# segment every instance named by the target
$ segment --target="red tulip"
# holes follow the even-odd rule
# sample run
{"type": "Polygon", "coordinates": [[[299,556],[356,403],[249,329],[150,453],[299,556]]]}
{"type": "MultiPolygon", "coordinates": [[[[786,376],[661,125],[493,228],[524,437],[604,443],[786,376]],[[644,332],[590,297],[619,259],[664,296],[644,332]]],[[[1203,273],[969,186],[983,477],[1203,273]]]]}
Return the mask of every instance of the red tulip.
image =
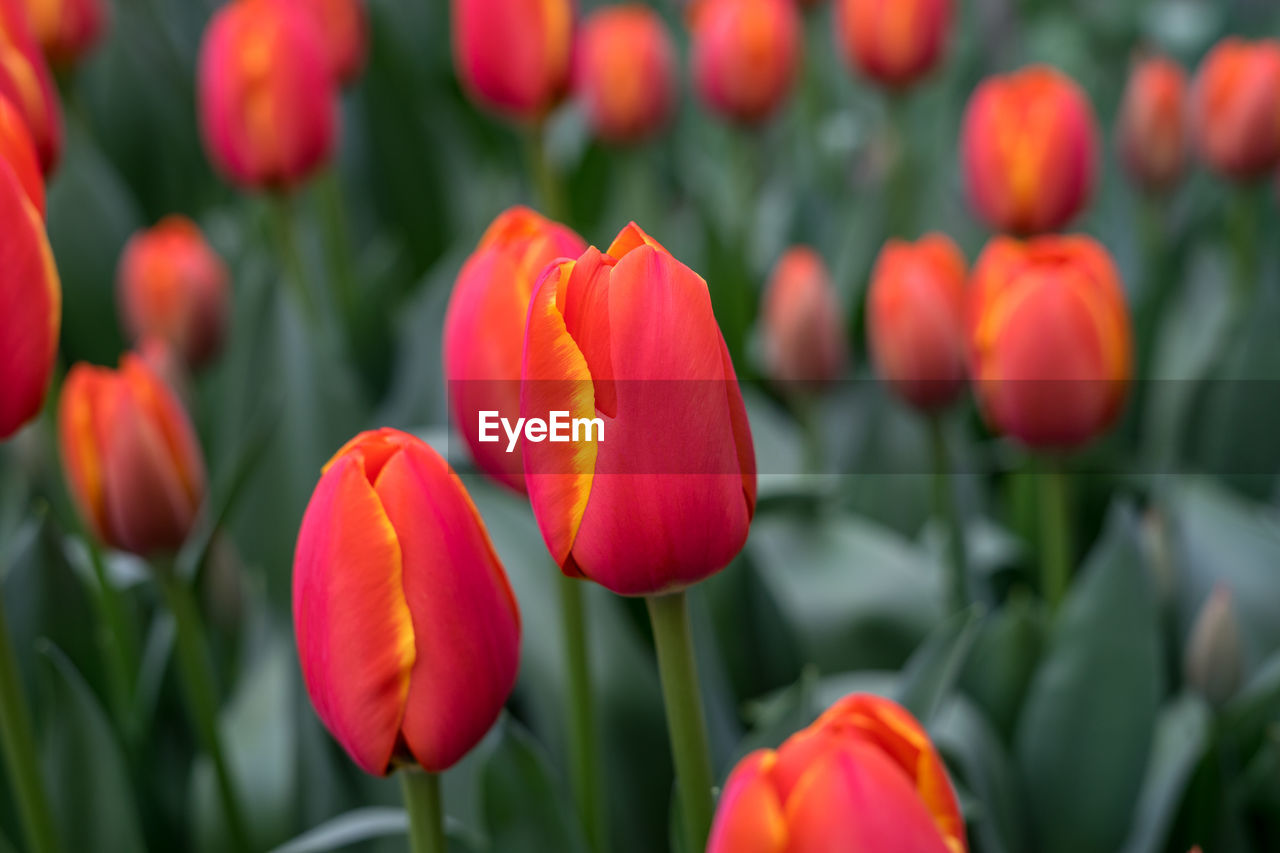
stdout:
{"type": "Polygon", "coordinates": [[[6,97],[0,94],[0,160],[8,165],[25,194],[42,218],[45,213],[45,188],[36,149],[21,113],[6,97]]]}
{"type": "Polygon", "coordinates": [[[578,46],[575,75],[577,87],[594,131],[600,138],[614,142],[634,142],[654,134],[668,121],[673,108],[676,89],[675,49],[660,17],[648,6],[635,4],[604,7],[592,14],[584,24],[578,46]]]}
{"type": "Polygon", "coordinates": [[[569,83],[574,21],[571,0],[452,0],[454,61],[458,77],[472,97],[485,106],[518,119],[538,120],[551,110],[565,93],[569,83]]]}
{"type": "Polygon", "coordinates": [[[1200,155],[1213,170],[1235,180],[1252,180],[1275,170],[1280,161],[1280,42],[1270,39],[1251,42],[1229,37],[1213,48],[1203,61],[1197,74],[1192,95],[1192,120],[1200,155]]]}
{"type": "Polygon", "coordinates": [[[1161,56],[1142,60],[1133,70],[1120,109],[1118,124],[1118,146],[1125,167],[1134,180],[1148,190],[1157,191],[1169,188],[1182,177],[1187,162],[1188,140],[1187,104],[1188,94],[1187,75],[1177,63],[1161,56]]]}
{"type": "Polygon", "coordinates": [[[356,436],[329,461],[308,506],[298,538],[293,577],[293,610],[297,644],[305,683],[318,716],[355,762],[369,774],[386,775],[400,762],[415,762],[433,773],[449,768],[474,746],[493,724],[515,683],[519,658],[520,620],[517,604],[483,523],[462,483],[435,452],[414,436],[384,428],[356,436]]]}
{"type": "Polygon", "coordinates": [[[705,281],[632,224],[623,231],[605,254],[592,247],[577,259],[548,268],[535,290],[526,331],[521,417],[549,422],[556,411],[587,423],[574,441],[543,440],[525,431],[524,463],[530,502],[549,550],[566,575],[586,577],[622,595],[655,595],[680,590],[722,569],[742,549],[755,508],[756,476],[751,436],[734,370],[714,315],[705,281]]]}
{"type": "Polygon", "coordinates": [[[0,0],[0,95],[6,98],[21,112],[36,148],[43,173],[48,176],[57,164],[62,148],[62,123],[61,108],[51,75],[29,26],[22,0],[0,0]]]}
{"type": "Polygon", "coordinates": [[[789,93],[796,75],[802,47],[800,16],[794,0],[699,0],[691,12],[694,81],[699,93],[710,108],[730,118],[744,122],[760,122],[775,112],[789,93]]]}
{"type": "Polygon", "coordinates": [[[970,371],[984,415],[994,428],[1034,448],[1072,448],[1085,443],[1109,428],[1122,409],[1131,373],[1131,334],[1129,317],[1120,276],[1106,250],[1090,237],[1042,237],[1025,243],[998,237],[985,249],[973,272],[968,305],[970,371]]]}
{"type": "Polygon", "coordinates": [[[195,224],[185,217],[169,216],[152,228],[134,235],[124,249],[117,275],[118,296],[124,325],[135,340],[153,336],[167,341],[190,367],[206,364],[221,348],[228,316],[230,292],[227,269],[195,224]]]}
{"type": "Polygon", "coordinates": [[[481,411],[493,411],[515,420],[520,412],[520,376],[524,350],[524,335],[530,299],[537,279],[547,265],[560,258],[579,256],[587,245],[573,231],[523,207],[514,207],[497,216],[459,272],[445,317],[443,349],[450,404],[455,425],[464,436],[478,466],[491,477],[522,493],[525,489],[522,454],[505,452],[506,442],[484,443],[479,441],[479,420],[481,411]]]}
{"type": "Polygon", "coordinates": [[[33,32],[50,63],[59,66],[67,66],[75,63],[98,43],[106,29],[107,9],[103,0],[25,0],[25,6],[33,32]]]}
{"type": "Polygon", "coordinates": [[[365,63],[368,39],[368,23],[363,0],[295,0],[313,14],[325,47],[335,79],[342,85],[349,85],[360,75],[365,63]]]}
{"type": "Polygon", "coordinates": [[[899,851],[915,853],[965,853],[967,846],[964,823],[944,765],[923,728],[904,708],[889,700],[865,694],[852,694],[837,702],[812,725],[789,738],[778,750],[758,750],[745,757],[731,773],[720,799],[707,853],[819,853],[837,850],[851,853],[899,851]]]}
{"type": "Polygon", "coordinates": [[[176,550],[188,537],[205,492],[205,471],[201,452],[190,420],[171,389],[136,355],[125,354],[117,371],[82,363],[74,366],[63,384],[59,406],[59,441],[69,490],[86,525],[107,545],[143,556],[176,550]]]}
{"type": "Polygon", "coordinates": [[[952,0],[837,0],[836,38],[849,62],[869,78],[890,88],[899,89],[909,86],[933,70],[942,57],[951,28],[952,0]]]}
{"type": "Polygon", "coordinates": [[[878,372],[906,402],[928,413],[950,405],[965,387],[967,346],[965,329],[966,261],[957,246],[947,237],[935,233],[914,244],[891,240],[882,250],[872,275],[867,308],[867,329],[869,344],[878,372]]]}
{"type": "Polygon", "coordinates": [[[198,97],[202,132],[210,158],[229,180],[247,188],[276,189],[294,187],[328,162],[334,146],[337,92],[326,47],[313,16],[288,0],[236,0],[216,11],[205,33],[199,58],[198,97]]]}
{"type": "Polygon", "coordinates": [[[1072,79],[1047,66],[1033,66],[1009,75],[990,78],[980,85],[969,102],[964,119],[961,146],[966,183],[972,208],[994,229],[1024,233],[1051,231],[1064,226],[1084,208],[1092,193],[1099,158],[1097,123],[1086,95],[1072,79]]]}
{"type": "Polygon", "coordinates": [[[786,252],[775,266],[766,289],[762,319],[765,357],[768,373],[775,380],[785,383],[824,383],[838,379],[847,362],[848,346],[845,324],[833,282],[822,258],[809,247],[794,247],[786,252]]]}

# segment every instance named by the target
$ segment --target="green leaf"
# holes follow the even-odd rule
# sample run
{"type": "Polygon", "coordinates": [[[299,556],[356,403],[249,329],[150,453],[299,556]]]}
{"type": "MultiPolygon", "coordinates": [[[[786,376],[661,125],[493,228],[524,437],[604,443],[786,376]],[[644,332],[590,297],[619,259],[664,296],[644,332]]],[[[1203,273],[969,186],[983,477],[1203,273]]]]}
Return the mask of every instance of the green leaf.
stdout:
{"type": "Polygon", "coordinates": [[[272,853],[321,853],[380,838],[392,836],[404,837],[408,834],[408,816],[402,808],[382,807],[366,807],[347,812],[307,831],[275,849],[272,853]]]}
{"type": "Polygon", "coordinates": [[[982,621],[976,608],[971,608],[952,616],[936,628],[907,662],[901,673],[894,698],[926,726],[943,701],[952,690],[968,659],[982,621]]]}
{"type": "Polygon", "coordinates": [[[500,738],[486,763],[483,773],[483,797],[485,818],[492,849],[504,851],[563,851],[567,853],[585,853],[586,848],[579,823],[569,807],[566,786],[554,777],[540,746],[512,717],[506,716],[499,722],[500,738]]]}
{"type": "Polygon", "coordinates": [[[1027,690],[1039,662],[1046,631],[1044,614],[1038,603],[1025,595],[1014,595],[1000,608],[987,616],[983,621],[974,640],[974,648],[967,661],[961,680],[964,691],[978,704],[995,727],[1007,738],[1012,734],[1027,690]]]}
{"type": "Polygon", "coordinates": [[[1221,729],[1246,746],[1255,743],[1263,734],[1265,728],[1280,717],[1280,651],[1272,655],[1259,669],[1255,675],[1228,703],[1222,711],[1221,729]]]}
{"type": "Polygon", "coordinates": [[[1014,853],[1027,849],[1025,807],[1016,769],[998,732],[977,705],[959,694],[944,701],[928,727],[936,746],[947,760],[950,767],[974,797],[966,811],[966,822],[970,835],[985,853],[1014,853]]]}
{"type": "Polygon", "coordinates": [[[1162,708],[1156,726],[1149,764],[1129,835],[1122,853],[1157,853],[1165,848],[1167,837],[1194,771],[1208,749],[1212,734],[1212,714],[1204,700],[1189,693],[1174,700],[1162,708]]]}

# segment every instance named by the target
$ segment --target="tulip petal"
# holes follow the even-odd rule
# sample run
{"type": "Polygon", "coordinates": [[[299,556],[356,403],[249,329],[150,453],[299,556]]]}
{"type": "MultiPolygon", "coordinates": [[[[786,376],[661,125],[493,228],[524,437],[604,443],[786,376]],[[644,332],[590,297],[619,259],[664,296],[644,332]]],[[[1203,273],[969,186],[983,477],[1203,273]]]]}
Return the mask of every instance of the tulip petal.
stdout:
{"type": "Polygon", "coordinates": [[[63,383],[59,403],[58,419],[59,445],[70,491],[82,516],[95,535],[105,541],[107,534],[107,524],[105,515],[103,473],[95,430],[94,413],[99,407],[98,398],[104,391],[103,375],[108,372],[104,369],[81,363],[72,367],[63,383]]]}
{"type": "Polygon", "coordinates": [[[773,751],[759,750],[745,757],[735,769],[727,781],[718,805],[717,815],[707,847],[707,853],[787,853],[788,834],[781,803],[770,776],[777,757],[773,751]]]}

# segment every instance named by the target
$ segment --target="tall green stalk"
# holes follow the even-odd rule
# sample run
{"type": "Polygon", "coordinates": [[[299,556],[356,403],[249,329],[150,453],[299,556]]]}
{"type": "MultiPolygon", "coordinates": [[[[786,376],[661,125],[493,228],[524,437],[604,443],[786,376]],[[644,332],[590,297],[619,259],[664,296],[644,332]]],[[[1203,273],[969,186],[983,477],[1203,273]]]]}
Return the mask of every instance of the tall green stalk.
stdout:
{"type": "Polygon", "coordinates": [[[936,516],[944,523],[946,536],[946,550],[950,573],[949,593],[952,610],[959,611],[968,606],[970,600],[967,578],[967,559],[964,529],[955,495],[955,487],[942,418],[932,415],[929,424],[933,465],[932,480],[934,509],[936,516]]]}
{"type": "Polygon", "coordinates": [[[1039,474],[1040,543],[1042,564],[1042,593],[1052,612],[1056,611],[1064,598],[1070,582],[1072,559],[1071,524],[1067,476],[1058,458],[1045,459],[1039,474]]]}
{"type": "Polygon", "coordinates": [[[541,198],[545,213],[549,218],[569,225],[570,211],[562,183],[548,154],[546,143],[546,127],[544,122],[539,122],[529,129],[527,136],[528,156],[537,194],[541,198]]]}
{"type": "Polygon", "coordinates": [[[292,200],[290,196],[281,194],[271,198],[271,215],[274,237],[283,267],[281,272],[288,284],[293,290],[303,313],[309,322],[316,322],[319,316],[318,307],[312,295],[295,232],[292,200]]]}
{"type": "Polygon", "coordinates": [[[340,176],[335,165],[317,179],[317,188],[322,200],[328,268],[334,280],[337,303],[343,324],[346,328],[353,356],[356,350],[359,303],[359,296],[340,176]]]}
{"type": "Polygon", "coordinates": [[[444,829],[444,816],[438,775],[415,766],[402,769],[399,773],[403,798],[408,816],[411,853],[446,853],[447,845],[444,829]]]}
{"type": "Polygon", "coordinates": [[[572,786],[577,807],[591,850],[602,851],[608,850],[607,827],[603,784],[600,764],[595,710],[591,687],[583,582],[563,575],[557,568],[569,693],[569,752],[572,786]]]}
{"type": "Polygon", "coordinates": [[[35,740],[27,705],[19,677],[16,657],[12,647],[3,606],[0,601],[0,739],[10,782],[17,800],[20,817],[30,850],[34,853],[56,853],[58,846],[56,833],[35,750],[35,740]]]}

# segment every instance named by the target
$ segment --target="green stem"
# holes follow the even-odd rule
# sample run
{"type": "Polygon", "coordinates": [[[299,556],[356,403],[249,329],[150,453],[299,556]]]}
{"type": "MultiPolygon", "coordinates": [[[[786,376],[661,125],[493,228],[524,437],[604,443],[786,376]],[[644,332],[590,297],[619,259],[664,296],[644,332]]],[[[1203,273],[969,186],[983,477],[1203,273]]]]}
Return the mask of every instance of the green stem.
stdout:
{"type": "Polygon", "coordinates": [[[814,476],[822,474],[824,454],[821,429],[817,400],[805,391],[801,389],[793,401],[793,410],[801,428],[803,451],[802,461],[805,475],[814,476]]]}
{"type": "Polygon", "coordinates": [[[889,236],[906,239],[912,237],[915,214],[915,177],[913,173],[914,164],[908,132],[909,103],[905,94],[891,94],[888,103],[888,134],[892,142],[894,161],[889,174],[886,189],[886,218],[889,236]]]}
{"type": "Polygon", "coordinates": [[[1235,257],[1235,274],[1233,278],[1234,316],[1241,325],[1254,302],[1259,280],[1259,257],[1260,225],[1266,200],[1265,193],[1269,184],[1257,187],[1248,186],[1237,188],[1230,219],[1231,235],[1235,257]]]}
{"type": "Polygon", "coordinates": [[[36,853],[55,853],[58,848],[55,830],[35,751],[35,739],[17,668],[17,662],[10,639],[2,601],[0,603],[0,736],[11,786],[16,794],[20,816],[30,849],[36,853]]]}
{"type": "Polygon", "coordinates": [[[1056,611],[1065,595],[1070,582],[1072,551],[1067,476],[1059,459],[1048,459],[1039,474],[1040,543],[1042,562],[1042,594],[1052,610],[1056,611]]]}
{"type": "Polygon", "coordinates": [[[713,778],[704,711],[698,682],[686,593],[682,591],[673,594],[647,597],[647,603],[653,630],[681,806],[687,853],[704,850],[708,838],[713,812],[712,792],[713,778]]]}
{"type": "Polygon", "coordinates": [[[603,794],[605,790],[601,776],[594,704],[591,687],[583,582],[563,575],[558,569],[569,693],[569,751],[572,785],[577,806],[591,849],[601,851],[607,850],[607,822],[603,794]]]}
{"type": "Polygon", "coordinates": [[[547,216],[558,222],[569,224],[570,213],[561,180],[549,158],[546,143],[546,130],[544,122],[539,122],[530,129],[527,136],[527,147],[536,190],[547,216]]]}
{"type": "Polygon", "coordinates": [[[409,819],[410,853],[446,853],[446,842],[444,828],[444,816],[441,798],[439,775],[425,771],[415,766],[409,766],[400,771],[402,794],[409,819]]]}
{"type": "Polygon", "coordinates": [[[119,592],[109,578],[101,551],[96,542],[86,534],[84,541],[99,590],[97,601],[101,619],[99,639],[109,677],[115,714],[128,743],[134,744],[138,734],[132,710],[138,655],[133,633],[127,620],[119,592]]]}
{"type": "Polygon", "coordinates": [[[342,316],[348,325],[354,351],[355,337],[354,331],[358,312],[358,293],[346,217],[344,197],[339,173],[335,167],[325,172],[318,181],[318,189],[323,201],[329,269],[335,281],[337,303],[342,316]]]}
{"type": "Polygon", "coordinates": [[[964,530],[955,496],[955,489],[943,422],[940,416],[932,416],[929,422],[933,467],[932,483],[935,515],[945,524],[947,543],[947,552],[950,571],[950,602],[953,610],[958,611],[968,606],[970,599],[968,591],[966,546],[964,530]]]}
{"type": "Polygon", "coordinates": [[[175,621],[178,661],[189,708],[198,737],[212,762],[230,836],[235,847],[242,851],[250,849],[248,834],[234,784],[221,742],[217,718],[218,699],[213,668],[197,603],[191,589],[170,565],[158,565],[155,572],[175,621]]]}
{"type": "Polygon", "coordinates": [[[317,317],[317,309],[308,285],[304,266],[295,233],[293,217],[292,200],[288,195],[280,194],[272,197],[271,216],[275,239],[283,267],[281,271],[288,284],[294,291],[300,307],[307,318],[313,322],[317,317]]]}

